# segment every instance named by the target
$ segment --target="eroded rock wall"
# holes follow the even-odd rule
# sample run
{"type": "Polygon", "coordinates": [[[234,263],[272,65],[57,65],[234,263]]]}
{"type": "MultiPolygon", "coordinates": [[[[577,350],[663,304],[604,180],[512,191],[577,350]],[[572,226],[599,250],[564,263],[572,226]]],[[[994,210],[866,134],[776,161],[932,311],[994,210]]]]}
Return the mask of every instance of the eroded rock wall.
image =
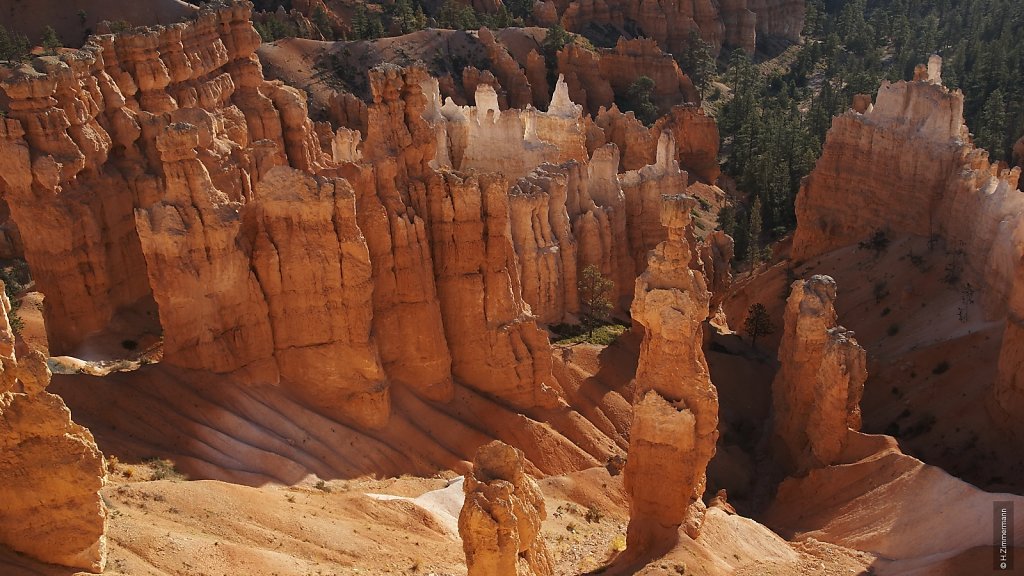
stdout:
{"type": "Polygon", "coordinates": [[[802,260],[867,239],[877,231],[941,237],[949,248],[961,247],[966,255],[965,272],[968,280],[984,289],[984,303],[991,318],[1003,314],[1021,251],[1018,233],[1024,201],[1016,191],[1020,170],[1004,170],[989,162],[985,151],[974,147],[963,121],[963,95],[941,86],[941,60],[934,56],[929,66],[919,66],[916,81],[882,84],[874,104],[861,113],[851,110],[834,119],[822,155],[797,196],[796,209],[798,224],[793,243],[793,259],[802,260]]]}
{"type": "Polygon", "coordinates": [[[876,232],[922,235],[943,241],[948,252],[962,254],[963,280],[977,292],[987,319],[1007,319],[997,377],[988,400],[995,421],[1015,430],[1024,410],[1024,397],[1016,376],[1024,357],[1021,353],[1021,269],[1024,261],[1024,199],[1019,192],[1020,168],[1006,169],[989,161],[987,152],[974,146],[963,118],[963,94],[947,90],[941,83],[941,59],[934,55],[927,65],[918,65],[913,82],[883,83],[873,105],[860,100],[858,107],[836,118],[827,136],[823,153],[811,175],[803,182],[796,204],[798,224],[793,243],[793,259],[802,260],[867,239],[876,232]]]}
{"type": "Polygon", "coordinates": [[[610,25],[626,33],[640,35],[653,39],[667,52],[678,54],[685,52],[691,30],[696,30],[704,41],[711,44],[714,55],[725,49],[742,49],[752,54],[759,35],[796,42],[802,30],[805,14],[804,2],[800,0],[697,0],[690,2],[660,3],[641,2],[637,0],[586,0],[578,2],[559,0],[555,4],[561,23],[567,30],[579,32],[588,25],[597,24],[610,25]]]}
{"type": "MultiPolygon", "coordinates": [[[[0,139],[9,168],[2,181],[14,218],[38,242],[26,241],[25,253],[48,303],[47,319],[56,349],[73,348],[109,326],[117,312],[150,303],[158,309],[165,363],[253,385],[276,385],[318,412],[361,429],[387,426],[392,385],[405,386],[425,401],[445,403],[470,389],[502,405],[526,412],[559,406],[563,392],[554,375],[545,323],[574,322],[579,308],[576,281],[580,269],[593,264],[614,281],[621,311],[631,301],[636,272],[646,267],[645,252],[667,237],[655,209],[661,194],[685,191],[688,175],[679,169],[670,132],[660,140],[633,119],[621,123],[644,134],[635,151],[637,169],[622,175],[616,140],[588,118],[560,80],[544,112],[531,108],[502,110],[493,85],[479,84],[474,107],[441,102],[439,83],[420,68],[383,65],[370,72],[368,103],[338,98],[338,117],[356,125],[337,129],[310,120],[305,93],[277,81],[265,81],[255,50],[260,41],[250,22],[250,3],[228,0],[206,6],[192,22],[93,38],[85,49],[37,60],[3,78],[11,109],[0,139]]],[[[522,84],[509,52],[484,34],[507,85],[522,84]]],[[[537,93],[503,88],[506,99],[535,99],[537,93]]],[[[640,50],[644,60],[658,59],[648,42],[640,50]]],[[[673,63],[669,76],[681,79],[673,63]]]]}
{"type": "Polygon", "coordinates": [[[107,545],[105,533],[106,508],[98,492],[105,481],[105,462],[90,432],[72,421],[70,412],[60,397],[46,391],[51,376],[44,357],[37,350],[16,358],[14,348],[15,339],[7,318],[11,305],[0,284],[0,401],[0,481],[5,486],[0,495],[0,543],[16,551],[46,562],[101,573],[106,563],[107,545]]]}

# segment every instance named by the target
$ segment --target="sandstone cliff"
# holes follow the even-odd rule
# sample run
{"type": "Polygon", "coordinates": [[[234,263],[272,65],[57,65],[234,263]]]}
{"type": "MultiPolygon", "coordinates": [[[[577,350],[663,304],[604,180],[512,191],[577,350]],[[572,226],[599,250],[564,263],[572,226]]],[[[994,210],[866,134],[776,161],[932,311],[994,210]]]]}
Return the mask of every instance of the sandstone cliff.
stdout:
{"type": "Polygon", "coordinates": [[[668,238],[652,250],[646,272],[638,278],[631,312],[635,321],[645,328],[636,376],[633,423],[630,434],[630,446],[624,474],[625,487],[630,499],[630,521],[627,534],[628,549],[640,553],[675,541],[677,531],[682,523],[691,539],[698,536],[704,513],[703,496],[706,466],[714,454],[718,433],[718,397],[710,378],[702,349],[702,323],[708,316],[709,295],[703,277],[690,269],[691,249],[686,237],[693,200],[684,196],[665,196],[660,216],[668,231],[668,238]]]}
{"type": "MultiPolygon", "coordinates": [[[[668,237],[659,219],[660,195],[686,190],[687,174],[678,165],[672,132],[703,143],[704,138],[676,128],[689,120],[667,120],[666,133],[646,134],[634,158],[637,168],[621,175],[618,148],[569,96],[568,83],[559,81],[545,109],[502,109],[494,85],[480,83],[472,107],[441,100],[439,83],[419,67],[379,66],[368,75],[368,102],[337,96],[336,127],[311,121],[305,93],[263,76],[247,1],[211,3],[190,22],[93,38],[85,48],[37,60],[1,78],[10,109],[0,135],[3,190],[25,237],[25,255],[46,301],[47,327],[55,355],[91,348],[94,337],[121,343],[119,316],[156,311],[163,341],[162,395],[216,380],[225,396],[266,393],[317,422],[328,421],[388,454],[386,465],[363,454],[350,464],[331,459],[333,470],[370,472],[370,462],[394,471],[456,465],[492,437],[517,441],[540,471],[563,471],[590,466],[621,450],[628,418],[621,413],[594,425],[569,404],[580,397],[555,379],[546,323],[577,321],[577,272],[593,263],[615,282],[620,311],[631,301],[637,271],[646,268],[646,252],[668,237]],[[465,424],[441,432],[430,423],[450,418],[465,424]],[[414,455],[410,435],[433,449],[414,455]]],[[[503,62],[504,92],[522,79],[512,67],[513,49],[494,43],[494,58],[503,62]]],[[[304,459],[278,473],[261,460],[250,473],[227,472],[233,477],[289,475],[315,461],[304,459]]],[[[198,443],[192,454],[219,460],[198,443]]]]}
{"type": "Polygon", "coordinates": [[[883,83],[873,106],[861,106],[864,112],[849,111],[835,119],[816,167],[800,188],[796,205],[798,225],[793,242],[792,258],[800,261],[868,238],[877,231],[916,235],[942,240],[949,249],[964,253],[962,282],[969,282],[979,294],[987,319],[1007,319],[999,372],[989,401],[996,422],[1015,422],[1023,401],[1014,377],[1019,361],[1021,305],[1017,296],[1024,245],[1020,239],[1024,233],[1024,200],[1018,191],[1020,169],[1005,170],[989,161],[987,152],[974,146],[963,120],[963,94],[947,90],[941,83],[941,59],[934,55],[927,65],[918,66],[913,82],[883,83]]]}
{"type": "Polygon", "coordinates": [[[793,243],[793,259],[801,260],[866,239],[878,230],[928,237],[934,235],[972,255],[965,262],[966,279],[984,290],[984,304],[991,318],[1004,314],[1021,248],[1016,237],[1024,202],[1016,191],[1020,169],[1004,170],[988,161],[986,151],[974,147],[962,119],[963,95],[941,86],[941,60],[934,56],[927,67],[919,66],[918,80],[882,85],[874,104],[864,113],[849,111],[835,119],[819,161],[798,194],[796,207],[798,224],[793,243]]]}
{"type": "Polygon", "coordinates": [[[13,335],[7,314],[11,306],[0,282],[0,455],[0,480],[5,485],[0,500],[0,542],[16,551],[49,563],[63,565],[98,573],[103,571],[106,562],[107,544],[105,534],[106,508],[98,493],[105,480],[104,460],[90,432],[72,421],[70,412],[60,397],[46,392],[51,377],[44,358],[38,351],[32,351],[19,358],[15,356],[13,335]]]}
{"type": "Polygon", "coordinates": [[[547,549],[540,535],[541,524],[546,516],[544,497],[537,483],[525,472],[522,452],[506,444],[496,441],[479,448],[474,459],[472,473],[466,476],[463,486],[466,496],[459,518],[459,532],[463,542],[469,576],[549,576],[553,573],[547,549]]]}
{"type": "Polygon", "coordinates": [[[829,276],[815,276],[807,280],[794,282],[786,307],[783,334],[778,354],[780,366],[772,385],[775,451],[780,464],[790,474],[801,475],[812,469],[834,464],[845,448],[850,428],[856,432],[860,427],[860,402],[867,373],[865,351],[857,343],[852,334],[839,325],[833,303],[836,297],[836,284],[829,276]]]}
{"type": "Polygon", "coordinates": [[[796,42],[802,30],[805,13],[804,3],[799,0],[724,0],[716,3],[710,0],[665,4],[650,3],[633,0],[586,0],[579,2],[559,0],[555,2],[561,23],[567,30],[579,32],[590,24],[609,25],[623,32],[642,30],[642,35],[655,40],[666,52],[681,54],[687,47],[690,30],[697,30],[704,41],[710,43],[715,55],[722,50],[739,48],[753,54],[759,36],[796,42]]]}

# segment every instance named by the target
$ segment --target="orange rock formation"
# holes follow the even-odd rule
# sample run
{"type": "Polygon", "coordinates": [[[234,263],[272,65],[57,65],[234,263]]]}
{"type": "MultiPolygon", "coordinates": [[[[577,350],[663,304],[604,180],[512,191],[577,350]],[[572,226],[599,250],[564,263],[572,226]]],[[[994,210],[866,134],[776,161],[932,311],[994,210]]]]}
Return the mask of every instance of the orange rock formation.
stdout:
{"type": "Polygon", "coordinates": [[[0,475],[5,485],[0,500],[0,542],[14,550],[43,561],[98,573],[104,570],[107,551],[105,532],[106,508],[98,493],[105,480],[104,459],[89,431],[73,422],[70,412],[60,397],[45,391],[51,377],[44,358],[37,350],[16,359],[14,348],[14,337],[7,316],[11,305],[0,284],[0,427],[0,475]]]}
{"type": "Polygon", "coordinates": [[[860,430],[860,402],[867,374],[865,351],[857,343],[852,334],[839,325],[833,303],[836,297],[836,283],[829,276],[815,276],[809,279],[794,282],[786,307],[783,334],[778,354],[780,367],[771,386],[774,415],[774,441],[778,461],[784,469],[795,475],[835,463],[845,448],[849,430],[860,430]]]}
{"type": "Polygon", "coordinates": [[[1024,411],[1024,395],[1016,376],[1023,361],[1021,320],[1024,308],[1019,296],[1024,260],[1024,245],[1021,241],[1024,201],[1018,190],[1020,167],[1007,170],[989,162],[987,152],[974,146],[963,120],[963,94],[947,90],[941,83],[941,59],[934,55],[927,65],[917,66],[914,82],[883,83],[873,106],[862,113],[849,111],[835,119],[815,169],[802,185],[796,204],[798,226],[794,236],[792,254],[797,261],[866,239],[878,230],[936,238],[964,253],[963,279],[978,290],[988,319],[1007,318],[998,373],[989,401],[994,420],[1015,429],[1024,411]]]}
{"type": "Polygon", "coordinates": [[[704,41],[711,43],[715,55],[724,48],[740,48],[750,53],[754,51],[758,36],[797,42],[803,27],[805,12],[804,2],[798,0],[725,0],[719,3],[708,0],[667,4],[648,3],[635,0],[588,0],[577,2],[559,0],[555,2],[562,26],[571,31],[580,31],[587,25],[606,24],[622,31],[640,29],[646,37],[654,39],[665,51],[676,54],[683,53],[688,43],[690,30],[697,30],[704,41]]]}
{"type": "Polygon", "coordinates": [[[710,377],[702,349],[702,324],[708,316],[710,296],[703,277],[688,267],[692,254],[686,235],[691,222],[690,209],[696,204],[692,198],[678,195],[664,197],[661,208],[662,221],[668,230],[668,237],[651,252],[647,270],[638,278],[631,312],[634,320],[645,328],[635,382],[634,414],[624,480],[630,499],[630,520],[627,535],[628,549],[640,552],[675,542],[680,525],[685,524],[686,533],[693,538],[698,537],[704,514],[703,496],[706,466],[714,454],[718,433],[718,396],[710,377]]]}
{"type": "MultiPolygon", "coordinates": [[[[162,337],[164,386],[187,386],[185,373],[224,383],[224,395],[271,390],[378,446],[390,441],[388,470],[457,464],[490,437],[539,443],[526,451],[538,471],[569,471],[600,462],[621,451],[629,410],[592,423],[568,406],[580,396],[556,379],[545,323],[574,322],[579,309],[576,281],[579,270],[593,263],[614,280],[621,311],[631,301],[636,273],[647,267],[645,253],[667,237],[659,218],[661,195],[685,191],[688,179],[678,164],[672,133],[703,147],[707,130],[683,131],[693,112],[676,112],[657,135],[630,118],[621,122],[644,133],[632,170],[621,175],[617,141],[588,119],[560,81],[544,112],[534,108],[502,110],[494,85],[478,84],[473,107],[441,100],[439,84],[420,67],[379,66],[369,74],[369,102],[335,97],[337,129],[310,120],[304,92],[263,78],[248,2],[232,0],[208,5],[190,22],[93,38],[84,48],[37,60],[0,77],[10,110],[0,129],[0,186],[25,237],[24,252],[46,304],[47,329],[54,354],[108,355],[92,339],[130,340],[121,316],[152,317],[146,329],[162,337]],[[401,437],[420,434],[412,421],[442,414],[470,422],[430,453],[416,456],[401,437]]],[[[508,48],[494,42],[494,58],[508,64],[495,78],[508,98],[526,100],[508,48]]],[[[373,458],[361,456],[356,463],[331,463],[337,469],[366,471],[373,458]]],[[[248,475],[278,476],[260,464],[248,475]]]]}
{"type": "Polygon", "coordinates": [[[539,534],[542,522],[546,516],[544,498],[536,481],[525,473],[523,452],[497,440],[480,448],[474,459],[472,473],[466,476],[463,486],[466,496],[459,518],[459,532],[463,542],[469,576],[550,576],[553,572],[547,549],[539,534]]]}

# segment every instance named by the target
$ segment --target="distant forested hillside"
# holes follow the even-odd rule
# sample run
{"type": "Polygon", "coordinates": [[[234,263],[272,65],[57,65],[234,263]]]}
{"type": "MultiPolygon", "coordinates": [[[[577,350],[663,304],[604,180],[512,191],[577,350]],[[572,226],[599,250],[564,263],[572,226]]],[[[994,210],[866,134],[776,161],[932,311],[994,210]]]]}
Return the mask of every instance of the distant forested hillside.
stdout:
{"type": "Polygon", "coordinates": [[[738,51],[719,66],[719,78],[733,90],[718,111],[727,173],[735,179],[740,190],[750,193],[750,199],[722,215],[723,227],[738,240],[738,255],[753,259],[762,258],[761,242],[779,237],[795,227],[793,206],[800,179],[812,169],[834,114],[847,110],[855,93],[874,93],[882,80],[911,79],[914,67],[935,52],[944,58],[943,80],[951,88],[960,88],[965,94],[965,117],[978,145],[987,149],[993,159],[1010,161],[1013,143],[1024,134],[1024,3],[1019,0],[808,0],[805,43],[774,59],[757,64],[738,51]]]}

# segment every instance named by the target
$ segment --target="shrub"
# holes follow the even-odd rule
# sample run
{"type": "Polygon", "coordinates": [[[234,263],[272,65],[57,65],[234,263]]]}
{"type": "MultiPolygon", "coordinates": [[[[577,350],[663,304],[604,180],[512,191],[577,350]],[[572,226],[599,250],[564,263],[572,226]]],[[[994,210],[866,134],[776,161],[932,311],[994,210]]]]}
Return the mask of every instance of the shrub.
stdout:
{"type": "Polygon", "coordinates": [[[936,375],[942,374],[949,370],[950,366],[949,362],[944,360],[940,362],[933,368],[932,373],[936,375]]]}
{"type": "Polygon", "coordinates": [[[8,312],[7,317],[13,334],[17,335],[21,334],[24,329],[24,321],[17,313],[17,308],[12,307],[12,309],[8,312]]]}
{"type": "Polygon", "coordinates": [[[63,47],[62,43],[59,39],[55,30],[50,26],[46,26],[43,33],[42,40],[42,46],[47,54],[55,55],[59,49],[63,47]]]}
{"type": "Polygon", "coordinates": [[[858,246],[862,249],[869,249],[875,252],[877,255],[884,251],[889,245],[890,241],[885,230],[880,229],[875,231],[869,239],[864,241],[859,242],[858,246]]]}
{"type": "Polygon", "coordinates": [[[174,463],[168,459],[162,458],[151,458],[145,461],[150,467],[152,471],[151,480],[164,480],[181,481],[187,479],[185,475],[177,471],[174,463]]]}
{"type": "Polygon", "coordinates": [[[890,293],[887,288],[887,282],[883,280],[876,283],[873,288],[873,293],[876,303],[880,303],[883,299],[889,295],[890,293]]]}
{"type": "Polygon", "coordinates": [[[595,328],[591,331],[586,330],[583,326],[563,324],[555,325],[550,327],[558,339],[553,342],[554,344],[567,345],[583,343],[588,343],[601,346],[606,346],[611,344],[620,336],[628,330],[627,326],[617,323],[609,323],[595,328]]]}
{"type": "Polygon", "coordinates": [[[118,21],[108,22],[107,23],[110,30],[112,34],[118,34],[130,31],[134,28],[131,23],[126,20],[116,20],[118,21]]]}
{"type": "Polygon", "coordinates": [[[584,518],[590,523],[598,523],[602,520],[604,516],[602,512],[594,505],[590,505],[587,509],[585,513],[584,518]]]}
{"type": "Polygon", "coordinates": [[[959,283],[962,273],[962,265],[958,262],[953,261],[946,264],[943,282],[950,285],[955,285],[959,283]]]}
{"type": "Polygon", "coordinates": [[[9,264],[0,268],[0,280],[4,281],[5,292],[9,299],[13,299],[24,290],[31,280],[27,263],[22,260],[14,260],[9,264]]]}

